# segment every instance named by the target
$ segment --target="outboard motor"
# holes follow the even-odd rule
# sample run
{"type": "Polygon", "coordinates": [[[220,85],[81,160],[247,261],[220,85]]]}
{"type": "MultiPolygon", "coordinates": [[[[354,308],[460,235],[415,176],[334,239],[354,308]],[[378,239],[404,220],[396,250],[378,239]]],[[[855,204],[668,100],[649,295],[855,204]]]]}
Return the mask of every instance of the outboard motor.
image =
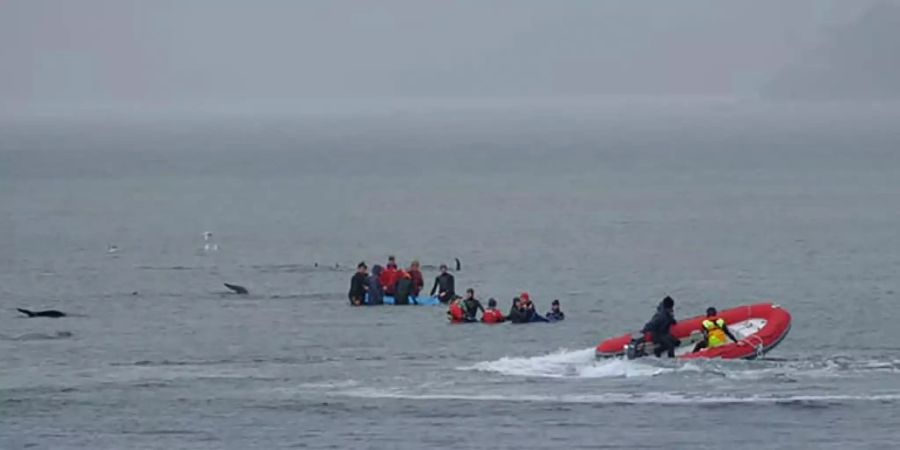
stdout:
{"type": "Polygon", "coordinates": [[[632,334],[632,338],[629,344],[625,346],[625,354],[627,359],[630,360],[636,359],[647,355],[644,348],[646,341],[645,337],[643,333],[636,332],[632,334]]]}

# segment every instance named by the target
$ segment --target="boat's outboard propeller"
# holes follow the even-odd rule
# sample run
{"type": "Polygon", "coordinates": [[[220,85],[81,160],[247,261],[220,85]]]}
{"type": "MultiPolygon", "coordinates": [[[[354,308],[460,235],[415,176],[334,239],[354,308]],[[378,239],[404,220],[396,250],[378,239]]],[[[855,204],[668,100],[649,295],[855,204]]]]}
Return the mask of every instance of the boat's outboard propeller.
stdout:
{"type": "Polygon", "coordinates": [[[627,359],[630,360],[636,359],[647,355],[645,351],[645,345],[646,341],[643,333],[636,332],[632,334],[632,338],[629,344],[625,346],[625,354],[627,359]]]}

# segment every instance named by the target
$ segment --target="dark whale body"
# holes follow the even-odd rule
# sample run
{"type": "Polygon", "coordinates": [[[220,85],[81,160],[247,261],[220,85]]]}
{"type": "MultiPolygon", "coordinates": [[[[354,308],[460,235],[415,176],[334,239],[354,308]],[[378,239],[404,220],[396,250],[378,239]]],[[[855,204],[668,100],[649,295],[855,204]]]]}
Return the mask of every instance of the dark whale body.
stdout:
{"type": "Polygon", "coordinates": [[[227,283],[224,283],[225,287],[226,287],[237,294],[244,295],[248,294],[249,292],[245,287],[238,285],[231,284],[227,283]]]}
{"type": "Polygon", "coordinates": [[[30,318],[37,317],[43,317],[56,318],[65,317],[67,314],[57,310],[32,311],[25,309],[17,308],[18,311],[26,315],[30,318]]]}

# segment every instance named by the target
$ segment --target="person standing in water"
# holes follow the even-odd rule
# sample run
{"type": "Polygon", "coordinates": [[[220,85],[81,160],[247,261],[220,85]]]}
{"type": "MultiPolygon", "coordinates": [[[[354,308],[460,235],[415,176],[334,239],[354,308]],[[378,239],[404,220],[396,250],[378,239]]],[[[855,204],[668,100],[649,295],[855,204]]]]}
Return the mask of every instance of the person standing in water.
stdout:
{"type": "Polygon", "coordinates": [[[475,298],[473,289],[469,287],[466,291],[465,299],[462,302],[462,306],[465,312],[466,317],[464,318],[469,322],[477,322],[477,313],[479,309],[483,316],[485,311],[481,303],[475,298]]]}
{"type": "Polygon", "coordinates": [[[372,273],[368,278],[368,305],[382,305],[383,303],[384,292],[383,287],[381,284],[380,276],[383,270],[382,266],[376,264],[373,267],[372,273]]]}
{"type": "Polygon", "coordinates": [[[446,304],[456,297],[455,290],[455,280],[452,274],[448,273],[448,268],[446,264],[441,264],[440,268],[441,274],[436,279],[430,294],[433,297],[437,291],[439,301],[446,304]]]}
{"type": "Polygon", "coordinates": [[[387,265],[380,277],[381,283],[384,291],[384,295],[390,296],[394,296],[397,282],[399,279],[400,274],[394,256],[389,256],[387,265]]]}
{"type": "Polygon", "coordinates": [[[410,305],[410,298],[413,288],[413,284],[411,275],[404,271],[400,271],[397,283],[396,282],[395,301],[395,305],[410,305]]]}
{"type": "Polygon", "coordinates": [[[348,295],[351,304],[355,306],[360,306],[364,304],[367,288],[367,267],[364,262],[360,262],[357,267],[357,270],[351,279],[350,289],[348,295]]]}
{"type": "Polygon", "coordinates": [[[422,273],[420,269],[420,262],[417,260],[413,260],[410,265],[408,272],[412,279],[413,286],[412,295],[415,297],[419,297],[424,286],[424,281],[422,273]]]}

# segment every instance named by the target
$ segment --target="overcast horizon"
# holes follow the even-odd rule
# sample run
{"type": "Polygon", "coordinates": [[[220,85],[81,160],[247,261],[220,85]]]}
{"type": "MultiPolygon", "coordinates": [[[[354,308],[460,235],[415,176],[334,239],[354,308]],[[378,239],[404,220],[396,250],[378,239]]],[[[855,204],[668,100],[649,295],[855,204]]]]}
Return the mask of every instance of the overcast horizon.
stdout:
{"type": "Polygon", "coordinates": [[[93,0],[75,3],[59,0],[13,1],[0,7],[0,80],[0,97],[5,111],[27,113],[104,110],[188,111],[297,110],[372,104],[476,104],[496,102],[555,102],[682,97],[711,99],[756,97],[782,71],[860,19],[877,1],[844,2],[807,0],[746,2],[687,1],[678,3],[572,2],[552,4],[538,1],[452,2],[387,1],[375,4],[343,1],[237,3],[200,0],[189,2],[136,2],[93,0]]]}

